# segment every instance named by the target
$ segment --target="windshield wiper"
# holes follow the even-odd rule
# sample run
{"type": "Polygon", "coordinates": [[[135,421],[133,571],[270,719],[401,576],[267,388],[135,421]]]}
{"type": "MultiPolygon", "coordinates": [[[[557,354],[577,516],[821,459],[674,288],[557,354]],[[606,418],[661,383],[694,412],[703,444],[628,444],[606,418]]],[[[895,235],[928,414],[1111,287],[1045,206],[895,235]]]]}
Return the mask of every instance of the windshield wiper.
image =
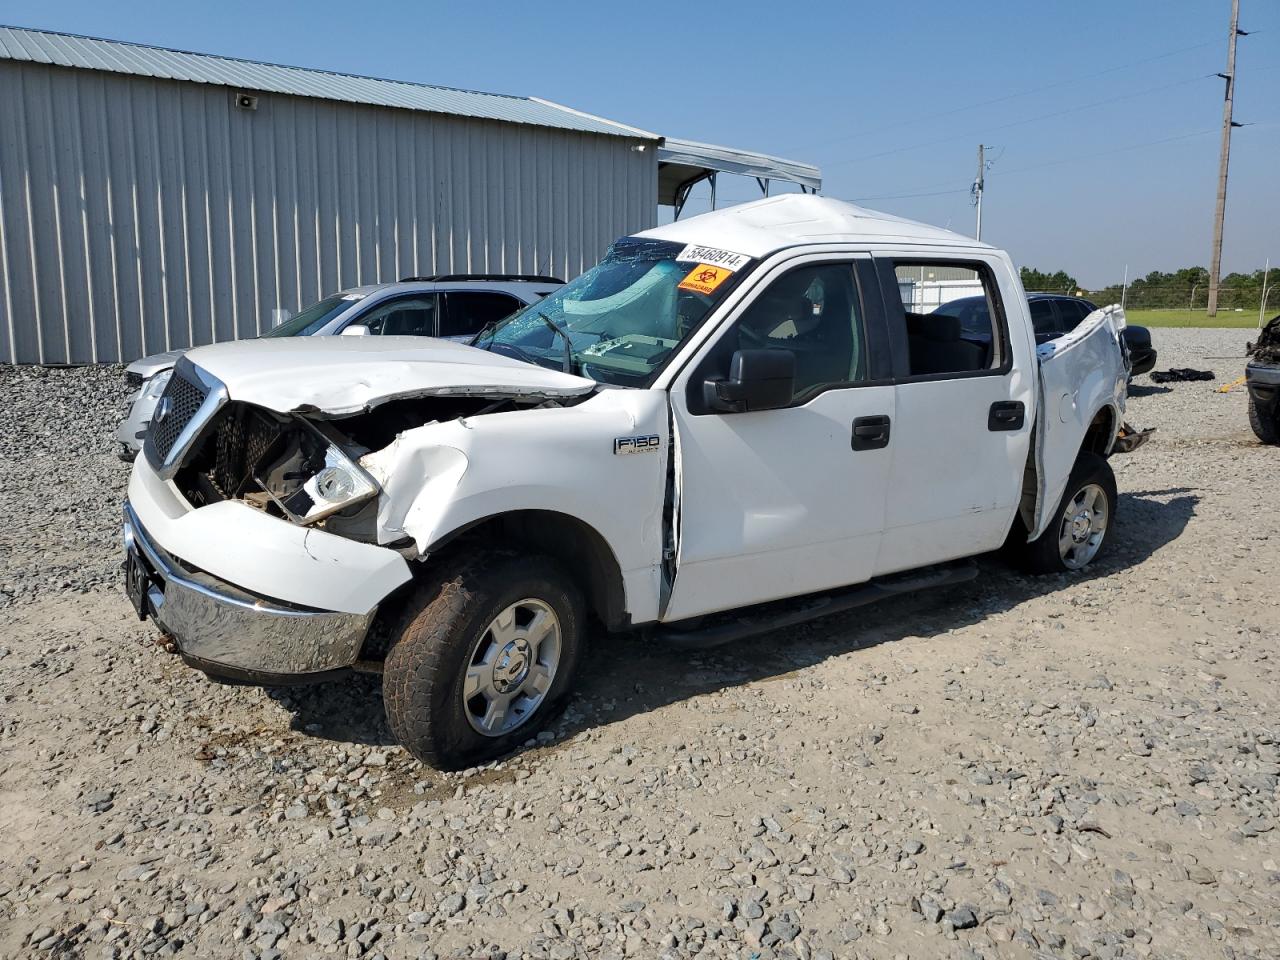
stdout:
{"type": "Polygon", "coordinates": [[[552,331],[563,339],[565,346],[562,371],[569,374],[573,374],[573,363],[572,342],[568,334],[561,325],[547,317],[544,313],[538,312],[538,316],[552,331]]]}
{"type": "Polygon", "coordinates": [[[492,345],[492,338],[495,333],[497,328],[506,318],[499,319],[486,322],[475,335],[468,345],[475,346],[487,336],[491,339],[490,348],[492,345]]]}

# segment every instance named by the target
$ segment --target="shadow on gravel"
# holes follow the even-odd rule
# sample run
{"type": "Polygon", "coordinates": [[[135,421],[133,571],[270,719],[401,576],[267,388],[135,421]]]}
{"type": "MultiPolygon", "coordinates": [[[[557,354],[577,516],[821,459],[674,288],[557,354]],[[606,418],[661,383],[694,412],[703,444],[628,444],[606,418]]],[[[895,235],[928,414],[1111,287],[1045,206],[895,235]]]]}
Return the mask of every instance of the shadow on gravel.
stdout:
{"type": "Polygon", "coordinates": [[[653,708],[734,685],[776,678],[849,652],[915,637],[938,635],[978,623],[991,614],[1010,610],[1029,600],[1063,589],[1069,582],[1106,577],[1139,564],[1180,535],[1193,514],[1200,497],[1185,488],[1120,494],[1114,535],[1102,560],[1084,573],[1067,576],[1028,577],[1020,574],[996,554],[981,558],[979,578],[958,586],[894,598],[729,646],[690,654],[656,644],[646,644],[635,636],[605,636],[594,643],[579,688],[583,697],[615,702],[586,721],[569,725],[566,738],[592,726],[602,726],[653,708]]]}
{"type": "Polygon", "coordinates": [[[365,674],[358,675],[314,685],[267,688],[266,694],[292,713],[291,729],[320,739],[373,746],[392,745],[395,741],[386,725],[382,702],[380,678],[365,674]]]}
{"type": "Polygon", "coordinates": [[[1171,387],[1149,383],[1142,384],[1130,384],[1127,391],[1128,397],[1143,397],[1169,393],[1173,391],[1171,387]]]}
{"type": "MultiPolygon", "coordinates": [[[[1069,576],[1026,577],[995,555],[981,558],[979,578],[958,586],[894,598],[724,647],[690,653],[645,640],[639,633],[593,636],[577,686],[570,722],[554,725],[559,740],[675,702],[731,686],[776,678],[852,651],[910,638],[942,634],[980,622],[992,613],[1010,610],[1029,600],[1058,591],[1070,582],[1101,578],[1138,565],[1182,533],[1200,499],[1190,487],[1120,494],[1114,531],[1103,559],[1083,573],[1069,576]]],[[[393,743],[383,715],[379,679],[361,676],[314,686],[277,688],[267,693],[293,713],[292,729],[324,739],[382,746],[393,743]]]]}

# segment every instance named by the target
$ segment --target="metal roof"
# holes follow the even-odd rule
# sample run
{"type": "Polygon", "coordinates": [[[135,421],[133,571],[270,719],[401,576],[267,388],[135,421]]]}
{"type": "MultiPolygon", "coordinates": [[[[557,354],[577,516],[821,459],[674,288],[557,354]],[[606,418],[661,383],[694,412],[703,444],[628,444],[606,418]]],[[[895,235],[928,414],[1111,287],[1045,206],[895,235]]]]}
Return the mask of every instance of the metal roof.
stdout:
{"type": "Polygon", "coordinates": [[[128,42],[0,25],[0,59],[12,60],[225,86],[234,89],[308,97],[585,132],[660,141],[661,136],[538,98],[501,95],[188,52],[128,42]]]}
{"type": "Polygon", "coordinates": [[[755,177],[765,180],[778,180],[796,183],[815,192],[821,188],[822,178],[820,169],[812,165],[752,152],[691,141],[667,138],[657,152],[660,168],[659,203],[676,205],[681,190],[689,184],[719,172],[755,177]]]}

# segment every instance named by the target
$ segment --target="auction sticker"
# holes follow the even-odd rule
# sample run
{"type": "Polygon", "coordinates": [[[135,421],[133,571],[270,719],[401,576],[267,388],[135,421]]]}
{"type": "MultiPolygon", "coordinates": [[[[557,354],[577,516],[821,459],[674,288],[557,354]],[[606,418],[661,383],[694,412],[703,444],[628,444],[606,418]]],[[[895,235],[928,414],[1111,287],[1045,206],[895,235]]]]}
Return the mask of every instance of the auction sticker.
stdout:
{"type": "Polygon", "coordinates": [[[698,264],[679,284],[679,289],[705,294],[711,294],[732,274],[732,270],[708,264],[698,264]]]}
{"type": "Polygon", "coordinates": [[[714,267],[721,267],[731,273],[740,269],[751,261],[750,257],[722,249],[691,244],[685,247],[675,258],[677,262],[691,262],[714,267]]]}

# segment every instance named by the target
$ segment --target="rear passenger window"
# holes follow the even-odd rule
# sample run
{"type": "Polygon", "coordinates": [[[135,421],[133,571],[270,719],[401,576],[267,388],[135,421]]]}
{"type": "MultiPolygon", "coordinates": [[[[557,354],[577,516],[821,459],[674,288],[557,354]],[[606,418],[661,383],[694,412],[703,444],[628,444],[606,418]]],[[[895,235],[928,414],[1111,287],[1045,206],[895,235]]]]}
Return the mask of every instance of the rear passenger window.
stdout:
{"type": "Polygon", "coordinates": [[[1003,364],[1004,340],[1001,334],[999,297],[989,272],[976,265],[944,261],[898,261],[893,263],[902,305],[911,376],[931,376],[977,372],[1000,368],[1003,364]]]}
{"type": "Polygon", "coordinates": [[[490,323],[503,319],[525,305],[514,297],[504,293],[483,291],[451,291],[444,294],[445,307],[440,324],[439,337],[473,335],[490,323]]]}

